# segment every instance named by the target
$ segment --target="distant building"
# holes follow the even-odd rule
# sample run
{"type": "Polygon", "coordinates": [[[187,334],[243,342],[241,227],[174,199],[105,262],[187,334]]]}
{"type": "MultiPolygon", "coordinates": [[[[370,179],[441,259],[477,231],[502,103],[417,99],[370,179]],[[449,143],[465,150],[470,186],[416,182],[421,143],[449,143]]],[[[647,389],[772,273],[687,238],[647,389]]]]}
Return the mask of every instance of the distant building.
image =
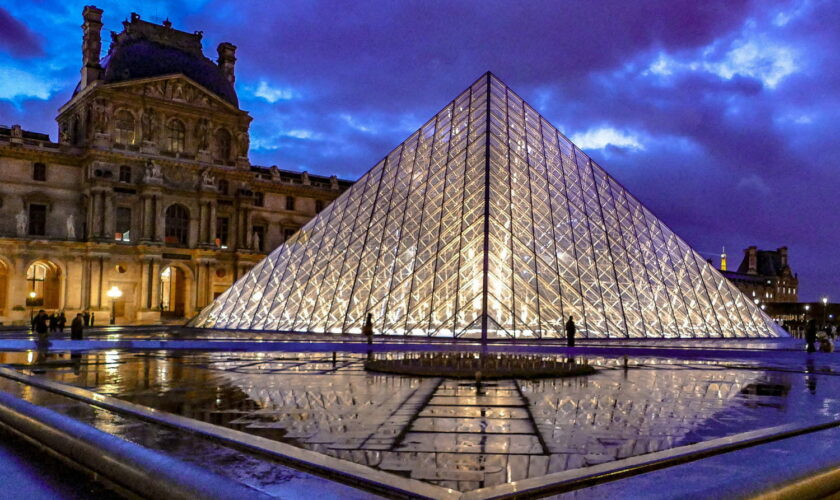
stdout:
{"type": "Polygon", "coordinates": [[[744,250],[744,257],[736,271],[726,270],[726,256],[725,251],[721,256],[721,273],[740,289],[747,296],[758,303],[798,302],[798,276],[793,273],[789,265],[787,247],[782,247],[775,250],[759,250],[754,245],[744,250]]]}
{"type": "Polygon", "coordinates": [[[108,55],[100,60],[102,10],[89,6],[84,8],[81,79],[69,101],[58,110],[59,140],[51,143],[49,135],[25,131],[18,125],[0,129],[0,323],[26,323],[30,308],[96,311],[97,324],[106,322],[113,302],[107,291],[116,286],[123,295],[113,303],[119,322],[155,322],[161,319],[190,317],[281,244],[353,183],[338,179],[251,165],[248,158],[250,115],[240,108],[234,85],[235,45],[221,42],[216,63],[203,54],[201,32],[190,33],[143,21],[134,13],[121,33],[113,33],[108,55]]]}

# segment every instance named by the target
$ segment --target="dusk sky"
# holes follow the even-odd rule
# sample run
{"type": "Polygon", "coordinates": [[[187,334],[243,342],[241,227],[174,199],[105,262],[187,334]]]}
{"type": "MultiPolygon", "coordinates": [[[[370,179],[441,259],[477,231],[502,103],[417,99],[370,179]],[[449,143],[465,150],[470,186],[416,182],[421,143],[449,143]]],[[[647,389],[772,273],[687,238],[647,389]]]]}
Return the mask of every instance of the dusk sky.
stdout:
{"type": "MultiPolygon", "coordinates": [[[[107,51],[110,36],[133,11],[152,23],[169,18],[176,29],[204,32],[204,53],[215,61],[217,43],[228,40],[237,46],[236,86],[241,107],[252,114],[251,163],[356,179],[485,71],[491,70],[594,158],[700,253],[717,261],[722,245],[728,249],[731,267],[737,266],[747,245],[768,249],[789,246],[793,271],[800,273],[800,300],[815,300],[823,294],[840,303],[840,222],[838,173],[840,108],[840,1],[707,0],[609,1],[323,1],[134,1],[95,1],[104,10],[103,57],[107,51]]],[[[55,111],[68,99],[79,78],[82,12],[85,1],[29,0],[0,3],[0,125],[21,124],[25,129],[48,133],[56,141],[55,111]]]]}

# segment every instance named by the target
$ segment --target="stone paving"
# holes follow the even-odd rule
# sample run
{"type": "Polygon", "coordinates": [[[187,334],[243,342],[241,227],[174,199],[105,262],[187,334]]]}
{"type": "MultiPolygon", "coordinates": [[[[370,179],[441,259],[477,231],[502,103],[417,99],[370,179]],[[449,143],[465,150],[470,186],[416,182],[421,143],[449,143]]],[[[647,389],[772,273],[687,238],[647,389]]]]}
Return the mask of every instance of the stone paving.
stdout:
{"type": "MultiPolygon", "coordinates": [[[[840,356],[795,354],[797,362],[769,354],[759,359],[708,359],[643,356],[588,358],[600,371],[594,376],[563,379],[495,381],[477,386],[474,382],[365,373],[362,353],[267,352],[263,353],[222,352],[196,353],[170,351],[130,352],[111,350],[75,355],[77,363],[48,369],[45,376],[162,410],[259,435],[437,485],[465,491],[604,463],[784,423],[839,417],[840,403],[833,395],[840,393],[840,356]]],[[[0,354],[0,363],[28,363],[31,353],[0,354]]]]}

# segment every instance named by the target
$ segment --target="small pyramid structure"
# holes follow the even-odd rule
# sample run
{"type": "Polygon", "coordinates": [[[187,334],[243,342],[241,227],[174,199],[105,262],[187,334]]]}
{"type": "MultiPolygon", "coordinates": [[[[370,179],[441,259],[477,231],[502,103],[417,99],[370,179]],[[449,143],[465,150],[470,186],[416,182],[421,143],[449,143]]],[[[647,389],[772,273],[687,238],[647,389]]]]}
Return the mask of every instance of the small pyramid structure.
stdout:
{"type": "Polygon", "coordinates": [[[564,323],[571,315],[582,338],[720,338],[785,336],[784,331],[614,179],[489,71],[366,173],[353,186],[196,316],[189,326],[209,328],[320,333],[360,333],[367,314],[372,312],[376,334],[492,339],[565,337],[564,323]]]}

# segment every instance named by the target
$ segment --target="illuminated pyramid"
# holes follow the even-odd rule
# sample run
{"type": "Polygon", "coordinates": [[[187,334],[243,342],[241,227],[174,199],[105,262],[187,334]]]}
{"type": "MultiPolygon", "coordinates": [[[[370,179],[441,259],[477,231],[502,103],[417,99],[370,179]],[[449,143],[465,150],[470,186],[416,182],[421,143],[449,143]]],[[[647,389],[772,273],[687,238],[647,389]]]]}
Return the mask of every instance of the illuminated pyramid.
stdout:
{"type": "Polygon", "coordinates": [[[488,72],[377,164],[328,207],[201,312],[189,325],[210,328],[328,333],[360,333],[367,312],[372,312],[376,334],[479,338],[564,338],[564,320],[573,315],[581,338],[619,338],[767,337],[786,335],[767,316],[576,146],[492,74],[488,72]]]}

